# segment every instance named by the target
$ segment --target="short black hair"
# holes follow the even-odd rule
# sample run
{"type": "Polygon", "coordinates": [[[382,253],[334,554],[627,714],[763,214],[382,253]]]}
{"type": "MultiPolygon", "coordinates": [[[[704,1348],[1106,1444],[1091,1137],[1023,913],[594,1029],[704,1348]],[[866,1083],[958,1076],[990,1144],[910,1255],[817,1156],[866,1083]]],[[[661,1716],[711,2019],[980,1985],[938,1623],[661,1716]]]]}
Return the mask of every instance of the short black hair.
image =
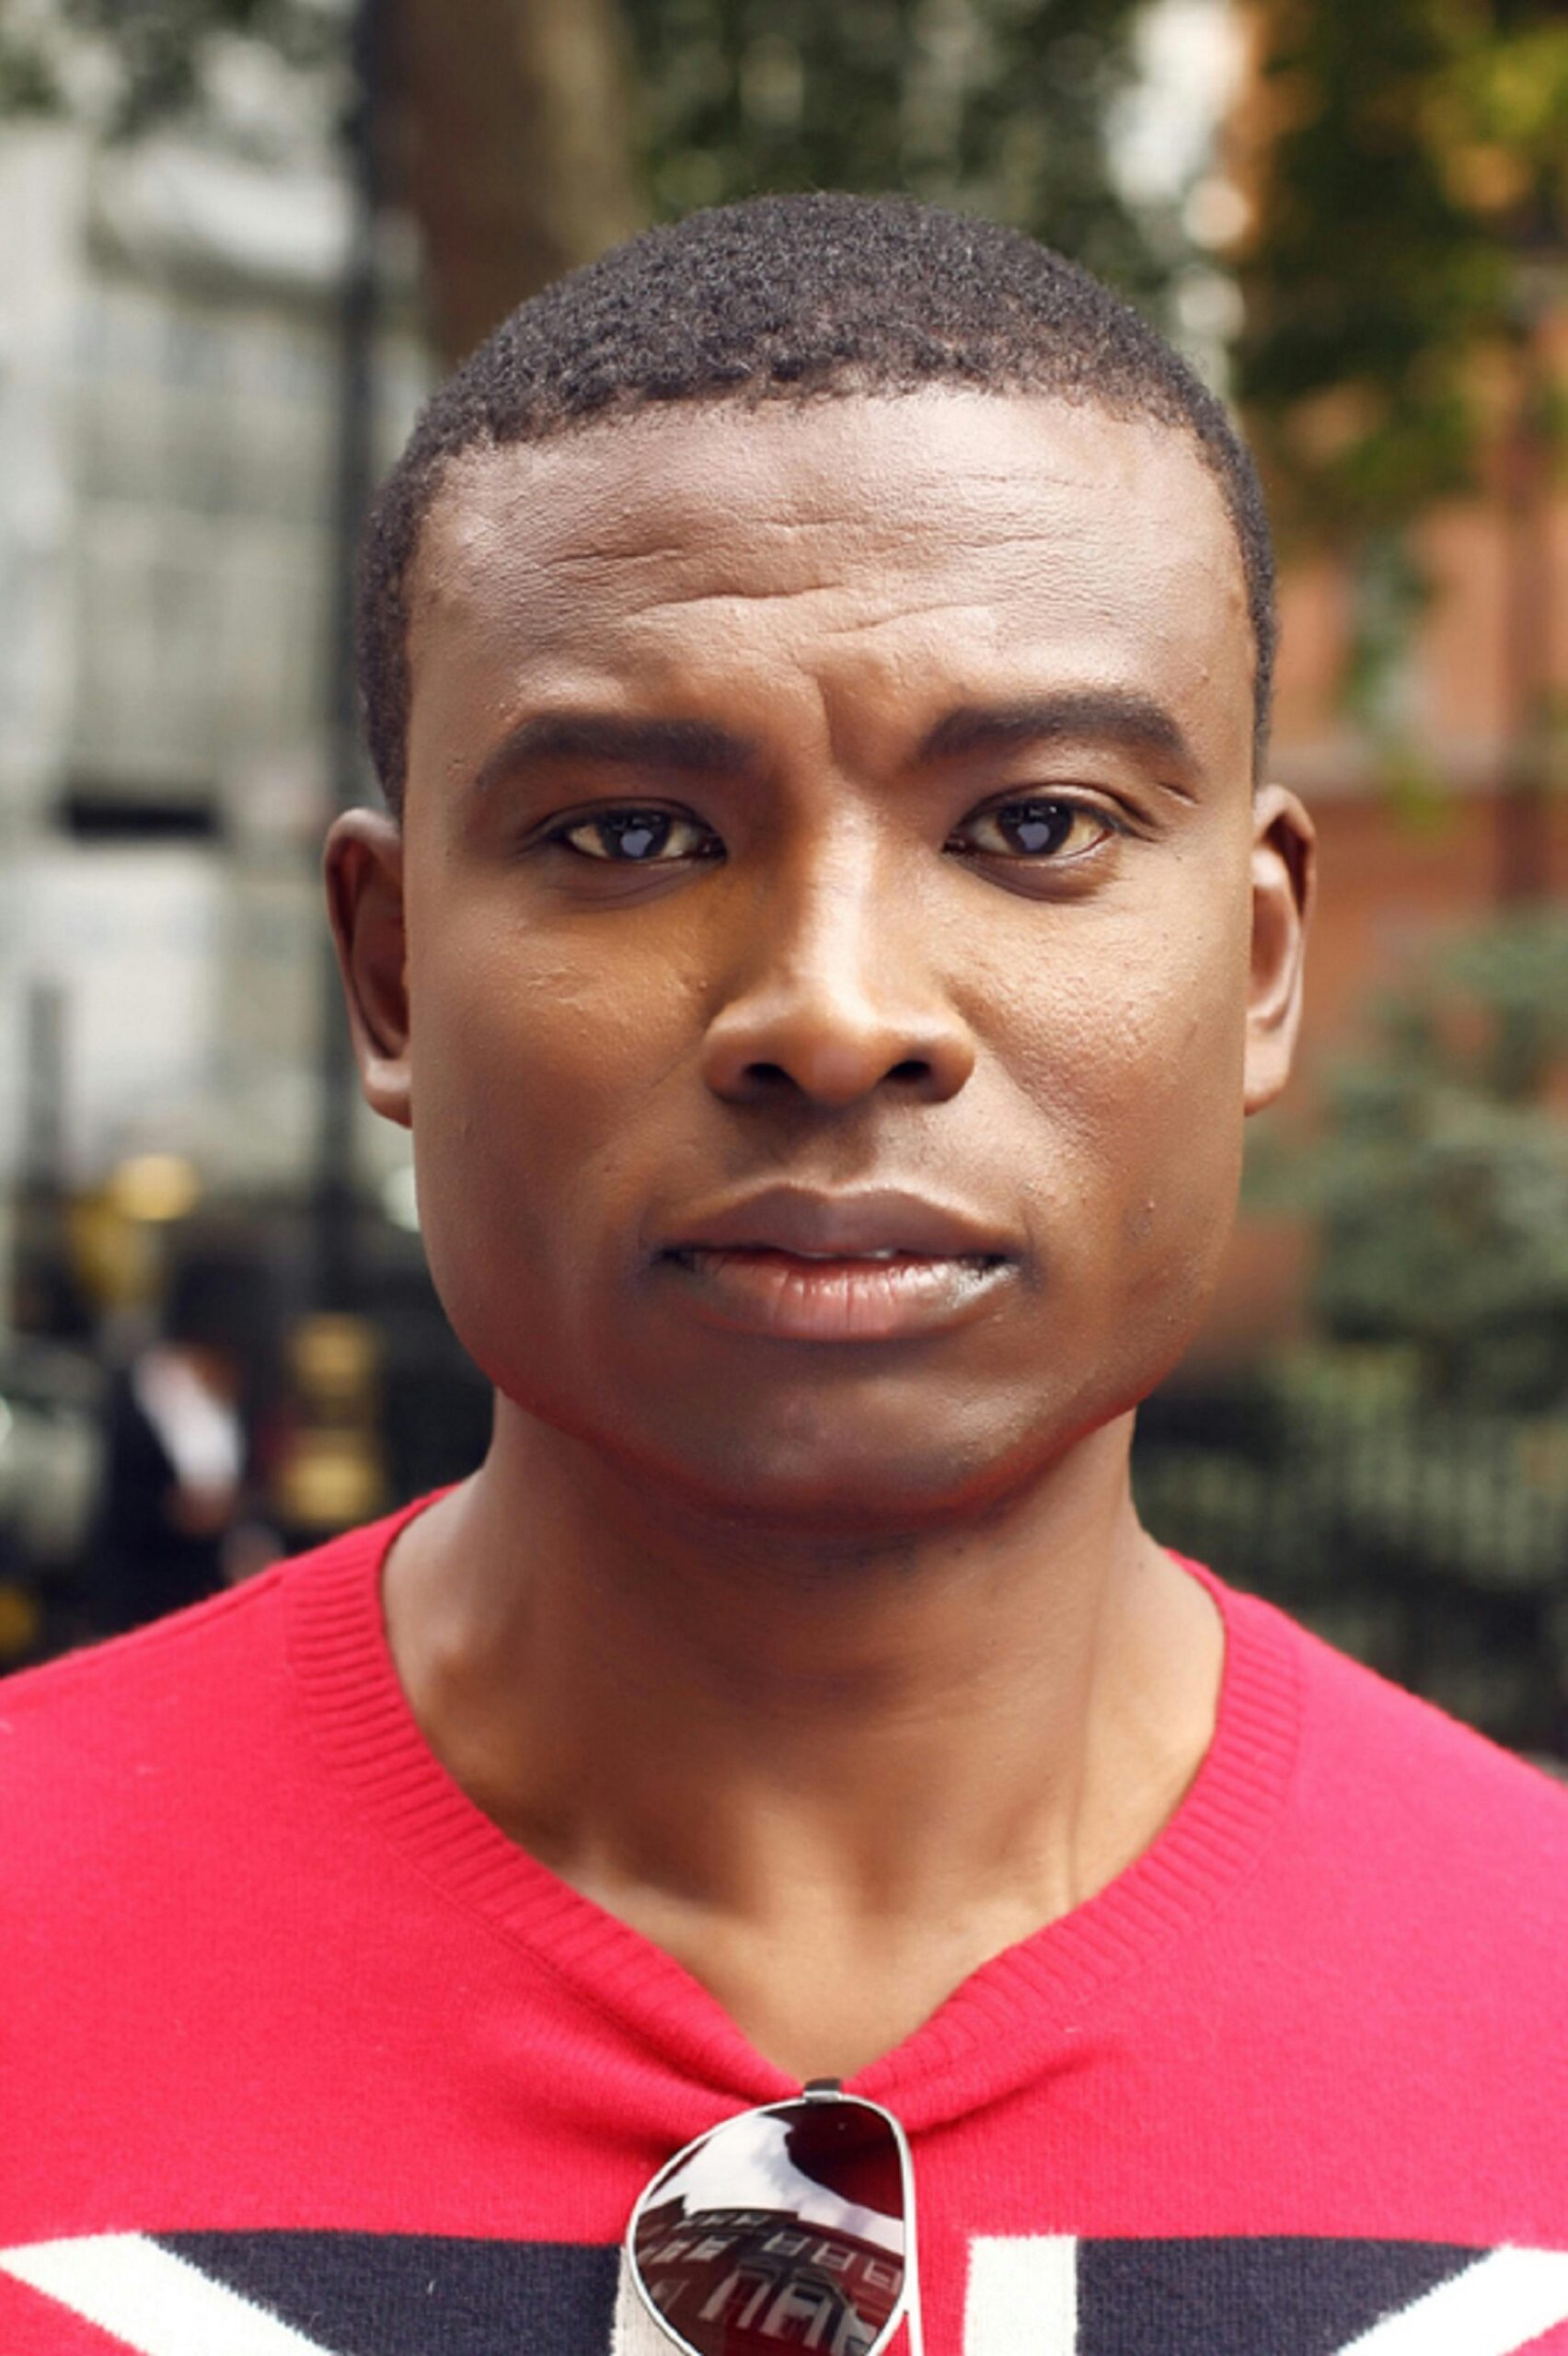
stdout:
{"type": "Polygon", "coordinates": [[[695,214],[644,234],[559,281],[520,306],[431,398],[371,511],[361,568],[359,673],[370,752],[390,807],[401,808],[410,688],[407,648],[409,586],[422,525],[452,462],[467,451],[536,441],[657,404],[898,395],[938,385],[1002,393],[1042,392],[1163,423],[1190,435],[1219,487],[1238,537],[1254,642],[1255,746],[1260,763],[1266,740],[1277,629],[1271,537],[1256,469],[1219,399],[1147,321],[1089,272],[1016,230],[900,198],[826,193],[765,197],[695,214]]]}

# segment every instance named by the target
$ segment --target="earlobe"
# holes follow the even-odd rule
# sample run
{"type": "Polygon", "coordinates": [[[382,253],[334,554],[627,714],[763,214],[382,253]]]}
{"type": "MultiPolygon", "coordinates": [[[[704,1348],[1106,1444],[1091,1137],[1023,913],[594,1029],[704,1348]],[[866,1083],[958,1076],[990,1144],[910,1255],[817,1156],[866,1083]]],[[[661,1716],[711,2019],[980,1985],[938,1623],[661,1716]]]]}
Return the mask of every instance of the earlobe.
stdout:
{"type": "Polygon", "coordinates": [[[329,907],[363,1095],[374,1111],[404,1127],[411,1126],[409,1011],[403,884],[403,838],[397,822],[386,814],[357,808],[338,818],[328,836],[324,866],[329,907]]]}
{"type": "Polygon", "coordinates": [[[1245,1111],[1250,1114],[1274,1103],[1289,1077],[1301,1011],[1306,930],[1315,890],[1316,837],[1311,820],[1297,797],[1280,786],[1263,787],[1256,796],[1251,861],[1251,941],[1244,1087],[1245,1111]]]}

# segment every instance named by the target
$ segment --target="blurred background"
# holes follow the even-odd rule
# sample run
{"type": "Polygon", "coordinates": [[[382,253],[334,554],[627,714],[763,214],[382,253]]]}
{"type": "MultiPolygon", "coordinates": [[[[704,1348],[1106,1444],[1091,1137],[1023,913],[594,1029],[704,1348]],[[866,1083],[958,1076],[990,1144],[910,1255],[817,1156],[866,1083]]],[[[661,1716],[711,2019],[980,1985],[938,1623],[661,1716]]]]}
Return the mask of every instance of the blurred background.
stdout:
{"type": "Polygon", "coordinates": [[[1309,799],[1324,849],[1304,1068],[1291,1105],[1256,1126],[1243,1224],[1203,1345],[1142,1418],[1136,1478],[1154,1528],[1515,1747],[1568,1759],[1568,26],[1560,0],[9,0],[0,31],[0,1666],[16,1666],[148,1616],[471,1468],[485,1447],[489,1403],[430,1293],[404,1140],[359,1108],[320,915],[317,851],[333,809],[369,797],[346,654],[353,544],[367,494],[432,383],[523,296],[646,222],[764,189],[895,188],[1017,223],[1102,272],[1155,317],[1240,411],[1266,474],[1286,569],[1275,771],[1309,799]]]}

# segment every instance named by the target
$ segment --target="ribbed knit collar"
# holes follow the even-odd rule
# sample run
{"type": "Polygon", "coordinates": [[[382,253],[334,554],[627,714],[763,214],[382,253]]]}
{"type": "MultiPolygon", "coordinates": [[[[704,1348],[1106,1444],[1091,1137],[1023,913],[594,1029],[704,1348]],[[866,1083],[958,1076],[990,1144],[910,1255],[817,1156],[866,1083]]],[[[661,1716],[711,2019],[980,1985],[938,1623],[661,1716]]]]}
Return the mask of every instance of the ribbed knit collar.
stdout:
{"type": "MultiPolygon", "coordinates": [[[[391,1543],[419,1505],[305,1556],[284,1573],[292,1665],[323,1759],[394,1844],[453,1900],[532,1955],[644,2047],[651,2043],[685,2074],[742,2104],[778,2099],[793,2085],[755,2051],[715,2000],[673,1958],[529,1856],[468,1798],[432,1753],[412,1714],[393,1665],[381,1609],[381,1571],[391,1543]]],[[[1189,1564],[1216,1600],[1227,1634],[1216,1732],[1198,1774],[1156,1842],[1098,1895],[978,1969],[918,2030],[854,2079],[856,2089],[890,2105],[913,2131],[978,2108],[1070,2060],[1097,1998],[1155,1963],[1242,1884],[1278,1819],[1290,1784],[1300,1712],[1297,1659],[1286,1622],[1189,1564]]]]}

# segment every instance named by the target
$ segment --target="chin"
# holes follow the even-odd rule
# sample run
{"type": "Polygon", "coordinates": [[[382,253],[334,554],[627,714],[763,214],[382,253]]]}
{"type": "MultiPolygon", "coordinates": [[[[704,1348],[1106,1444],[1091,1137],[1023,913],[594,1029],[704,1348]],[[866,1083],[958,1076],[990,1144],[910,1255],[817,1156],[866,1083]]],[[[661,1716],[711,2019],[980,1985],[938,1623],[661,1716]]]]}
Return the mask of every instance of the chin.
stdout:
{"type": "Polygon", "coordinates": [[[983,1415],[921,1417],[917,1428],[891,1428],[891,1418],[806,1417],[791,1431],[782,1418],[764,1419],[752,1428],[734,1416],[720,1433],[709,1424],[686,1434],[620,1432],[600,1443],[645,1490],[653,1485],[687,1509],[736,1529],[816,1542],[825,1549],[901,1540],[950,1524],[972,1523],[1036,1482],[1084,1427],[1077,1418],[1059,1427],[1055,1417],[991,1402],[983,1415]]]}
{"type": "Polygon", "coordinates": [[[467,1346],[501,1392],[530,1422],[575,1441],[637,1496],[640,1506],[756,1535],[857,1548],[1001,1514],[1101,1431],[1118,1424],[1166,1371],[1193,1322],[1165,1296],[1085,1334],[1064,1321],[1030,1351],[957,1348],[949,1361],[924,1350],[895,1369],[872,1368],[834,1352],[782,1379],[771,1360],[756,1368],[644,1346],[629,1334],[614,1363],[571,1353],[567,1319],[554,1328],[555,1345],[518,1356],[514,1330],[503,1348],[481,1346],[497,1336],[470,1332],[467,1346]]]}

